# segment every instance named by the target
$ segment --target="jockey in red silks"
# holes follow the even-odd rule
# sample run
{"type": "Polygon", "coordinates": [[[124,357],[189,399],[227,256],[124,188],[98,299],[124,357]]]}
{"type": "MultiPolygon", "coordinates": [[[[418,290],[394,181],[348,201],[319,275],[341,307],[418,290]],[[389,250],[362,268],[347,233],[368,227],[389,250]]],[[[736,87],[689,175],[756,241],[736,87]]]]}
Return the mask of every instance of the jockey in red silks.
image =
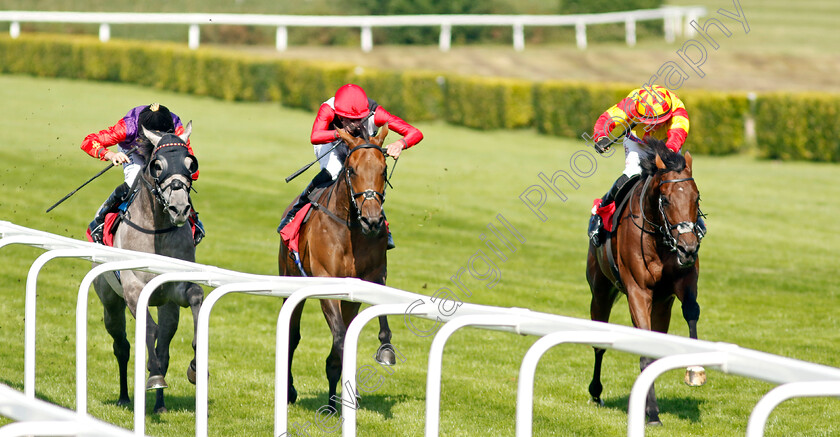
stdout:
{"type": "MultiPolygon", "coordinates": [[[[114,125],[97,133],[92,133],[86,136],[81,145],[81,149],[93,157],[105,161],[111,161],[114,165],[123,164],[125,182],[117,187],[101,206],[89,226],[91,237],[94,241],[101,244],[103,240],[105,218],[108,213],[117,211],[119,206],[129,198],[131,188],[145,165],[145,160],[138,150],[131,149],[139,143],[147,140],[142,132],[141,126],[151,130],[178,135],[184,134],[184,127],[179,117],[164,106],[154,103],[150,105],[134,107],[114,125]],[[117,145],[119,151],[111,151],[106,148],[117,145]]],[[[195,226],[195,245],[199,243],[205,234],[202,223],[198,219],[198,213],[193,210],[190,220],[195,226]]],[[[188,138],[187,145],[190,155],[193,152],[188,138]]],[[[197,180],[198,170],[191,178],[197,180]]]]}
{"type": "MultiPolygon", "coordinates": [[[[623,143],[625,150],[625,170],[603,198],[594,200],[588,231],[589,237],[595,247],[600,245],[599,231],[603,224],[601,217],[596,211],[600,208],[608,208],[622,187],[634,176],[641,174],[642,169],[640,165],[642,159],[650,156],[651,152],[645,142],[646,139],[652,137],[666,142],[666,148],[679,153],[687,137],[689,126],[688,114],[683,103],[675,93],[659,85],[646,85],[645,87],[631,91],[627,97],[605,111],[598,119],[594,127],[593,139],[596,143],[595,148],[600,153],[606,152],[614,141],[623,135],[623,143]]],[[[706,229],[701,216],[697,223],[702,238],[706,229]]]]}
{"type": "MultiPolygon", "coordinates": [[[[334,96],[321,104],[312,128],[310,140],[317,158],[338,144],[331,152],[320,158],[319,162],[321,170],[303,191],[298,200],[281,222],[278,228],[278,233],[292,220],[297,212],[310,201],[309,196],[315,187],[335,180],[342,168],[348,152],[347,147],[339,137],[337,129],[342,129],[358,137],[365,131],[371,137],[375,135],[379,127],[387,123],[389,130],[394,131],[404,137],[386,146],[388,155],[397,158],[403,150],[414,146],[423,139],[423,134],[416,128],[398,117],[391,114],[373,100],[368,98],[365,92],[359,85],[347,84],[338,89],[334,96]]],[[[388,248],[394,248],[392,236],[388,231],[388,248]]]]}

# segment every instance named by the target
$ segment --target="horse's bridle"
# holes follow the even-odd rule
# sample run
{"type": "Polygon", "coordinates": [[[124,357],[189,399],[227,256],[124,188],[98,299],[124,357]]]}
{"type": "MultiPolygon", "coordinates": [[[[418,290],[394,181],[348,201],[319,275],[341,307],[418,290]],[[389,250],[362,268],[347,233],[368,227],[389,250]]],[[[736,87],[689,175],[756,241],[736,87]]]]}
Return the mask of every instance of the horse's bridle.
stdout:
{"type": "MultiPolygon", "coordinates": [[[[658,203],[658,207],[663,225],[658,225],[649,220],[645,217],[642,203],[649,185],[653,178],[649,177],[646,181],[640,197],[640,213],[645,222],[657,231],[663,235],[663,243],[668,247],[671,252],[682,250],[679,246],[679,236],[693,231],[698,238],[698,244],[702,236],[697,227],[696,221],[685,221],[672,225],[669,221],[665,212],[663,201],[665,196],[661,194],[661,189],[658,203]],[[675,229],[679,232],[676,237],[672,234],[675,229]]],[[[660,189],[664,185],[670,183],[677,183],[689,181],[694,181],[692,176],[687,178],[670,179],[660,181],[658,185],[660,189]]],[[[698,206],[698,219],[704,216],[698,206]]]]}
{"type": "MultiPolygon", "coordinates": [[[[168,188],[172,191],[183,189],[187,191],[187,195],[189,198],[189,192],[192,188],[191,179],[191,174],[180,174],[186,177],[188,184],[178,179],[174,179],[167,186],[162,186],[159,177],[152,176],[152,184],[141,177],[141,179],[150,191],[153,196],[162,206],[166,210],[169,206],[169,200],[162,195],[168,188]]],[[[186,145],[182,143],[171,143],[167,144],[161,144],[154,149],[147,164],[147,168],[151,166],[156,160],[156,155],[158,151],[165,147],[180,146],[186,148],[186,145]]],[[[162,161],[165,165],[167,161],[162,161]]]]}
{"type": "MultiPolygon", "coordinates": [[[[380,213],[381,215],[385,199],[385,188],[380,192],[372,189],[368,189],[358,192],[353,191],[353,187],[350,180],[350,173],[347,164],[352,153],[360,149],[376,149],[385,156],[385,152],[382,147],[370,143],[366,143],[352,148],[345,159],[345,164],[343,170],[350,195],[351,205],[356,211],[358,221],[361,222],[361,212],[365,201],[377,198],[380,204],[380,213]],[[361,204],[358,204],[356,198],[362,197],[361,204]]],[[[387,186],[387,164],[384,173],[387,186]]]]}

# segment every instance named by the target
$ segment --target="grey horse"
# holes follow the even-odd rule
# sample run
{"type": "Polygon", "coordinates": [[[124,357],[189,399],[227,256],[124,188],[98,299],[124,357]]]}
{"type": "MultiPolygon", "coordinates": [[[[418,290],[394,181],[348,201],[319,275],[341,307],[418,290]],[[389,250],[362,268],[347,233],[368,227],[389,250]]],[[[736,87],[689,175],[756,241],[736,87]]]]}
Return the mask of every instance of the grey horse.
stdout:
{"type": "MultiPolygon", "coordinates": [[[[185,226],[192,208],[189,194],[192,182],[191,175],[198,170],[197,160],[187,151],[186,142],[191,132],[191,121],[181,136],[142,130],[150,143],[139,149],[147,164],[136,180],[132,189],[134,197],[114,235],[114,247],[162,255],[189,261],[195,261],[195,245],[190,226],[185,226]]],[[[146,390],[157,389],[154,413],[166,412],[163,390],[167,385],[164,379],[169,365],[169,346],[179,323],[180,307],[190,307],[195,327],[204,295],[202,288],[193,282],[166,283],[152,294],[150,305],[159,307],[157,325],[148,311],[145,316],[147,320],[146,345],[149,357],[147,365],[149,372],[146,390]]],[[[104,307],[104,321],[106,329],[113,339],[113,350],[119,364],[120,384],[119,405],[130,404],[127,380],[127,368],[130,355],[130,345],[127,339],[125,309],[127,305],[135,319],[139,295],[142,289],[155,275],[151,273],[127,270],[120,272],[118,281],[115,274],[100,275],[93,284],[97,294],[104,307]]],[[[189,381],[195,384],[195,355],[187,371],[189,381]]],[[[192,344],[195,350],[195,335],[192,344]]]]}

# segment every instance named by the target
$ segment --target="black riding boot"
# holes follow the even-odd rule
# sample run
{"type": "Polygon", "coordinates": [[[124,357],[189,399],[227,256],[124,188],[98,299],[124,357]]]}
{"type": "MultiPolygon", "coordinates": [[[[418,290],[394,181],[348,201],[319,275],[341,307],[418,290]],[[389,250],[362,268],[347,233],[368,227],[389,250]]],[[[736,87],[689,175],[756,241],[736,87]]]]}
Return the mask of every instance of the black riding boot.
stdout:
{"type": "Polygon", "coordinates": [[[116,212],[118,207],[126,200],[129,194],[130,190],[129,186],[125,182],[117,187],[100,207],[93,220],[89,225],[89,229],[91,233],[92,240],[96,243],[103,244],[104,226],[105,217],[109,213],[116,212]]]}
{"type": "MultiPolygon", "coordinates": [[[[387,246],[386,250],[388,250],[392,249],[396,247],[390,230],[390,226],[386,225],[387,239],[387,246]]],[[[386,223],[387,222],[387,218],[386,218],[383,210],[383,219],[386,223]]]]}
{"type": "Polygon", "coordinates": [[[308,203],[310,203],[309,196],[316,187],[328,181],[332,180],[332,176],[326,169],[322,169],[302,192],[297,201],[280,223],[277,229],[278,234],[293,219],[296,213],[308,203]]]}
{"type": "Polygon", "coordinates": [[[602,228],[602,220],[599,214],[593,214],[590,218],[589,222],[588,233],[589,238],[591,242],[594,247],[600,247],[601,243],[599,235],[601,226],[602,228]]]}
{"type": "Polygon", "coordinates": [[[206,234],[203,223],[200,220],[197,213],[194,209],[190,217],[190,221],[195,225],[194,234],[194,244],[197,246],[202,240],[206,234]]]}
{"type": "MultiPolygon", "coordinates": [[[[603,225],[601,217],[596,213],[591,216],[588,229],[588,236],[594,247],[599,247],[601,243],[599,236],[601,229],[603,225]]],[[[615,198],[620,190],[630,179],[626,174],[622,174],[616,181],[607,193],[602,198],[601,207],[605,206],[615,201],[615,198]]]]}
{"type": "Polygon", "coordinates": [[[611,188],[605,195],[602,199],[601,207],[605,206],[615,201],[616,196],[623,186],[628,182],[630,178],[626,174],[622,174],[616,181],[611,188]]]}

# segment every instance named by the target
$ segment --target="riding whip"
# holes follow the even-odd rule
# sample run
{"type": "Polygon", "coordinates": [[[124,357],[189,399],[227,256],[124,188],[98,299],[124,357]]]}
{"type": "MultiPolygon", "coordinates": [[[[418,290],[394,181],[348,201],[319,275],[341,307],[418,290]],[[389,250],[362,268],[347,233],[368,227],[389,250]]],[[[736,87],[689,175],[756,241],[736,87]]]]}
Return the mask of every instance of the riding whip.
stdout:
{"type": "MultiPolygon", "coordinates": [[[[73,195],[82,188],[112,168],[116,166],[116,164],[112,163],[106,167],[91,178],[85,182],[83,184],[66,195],[61,199],[46,210],[45,212],[48,213],[53,209],[73,195]]],[[[128,156],[136,150],[139,145],[135,145],[125,154],[128,156]]]]}
{"type": "MultiPolygon", "coordinates": [[[[305,171],[317,162],[322,158],[326,156],[342,143],[342,141],[338,141],[334,146],[316,158],[315,160],[301,168],[285,179],[286,182],[288,183],[295,178],[305,171]]],[[[376,111],[368,113],[368,115],[361,119],[361,123],[366,122],[376,111]]]]}

